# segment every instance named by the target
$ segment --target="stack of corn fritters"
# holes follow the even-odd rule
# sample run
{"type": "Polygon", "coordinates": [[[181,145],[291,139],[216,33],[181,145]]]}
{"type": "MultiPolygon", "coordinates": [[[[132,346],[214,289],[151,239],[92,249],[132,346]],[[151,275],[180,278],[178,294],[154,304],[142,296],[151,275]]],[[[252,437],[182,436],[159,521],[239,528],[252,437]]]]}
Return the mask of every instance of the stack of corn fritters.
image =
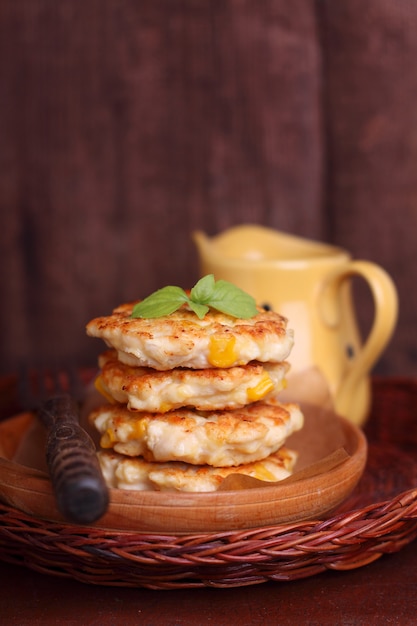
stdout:
{"type": "Polygon", "coordinates": [[[297,404],[279,404],[277,396],[285,384],[285,376],[289,367],[286,361],[293,344],[293,333],[286,328],[286,320],[277,313],[259,308],[257,315],[249,319],[235,318],[211,309],[201,320],[185,305],[169,315],[155,319],[132,318],[134,302],[117,307],[110,316],[93,319],[87,326],[87,334],[104,340],[109,349],[99,356],[100,372],[95,384],[109,402],[91,412],[90,421],[101,437],[98,455],[106,482],[113,487],[139,490],[216,491],[228,474],[242,473],[265,481],[278,481],[290,475],[297,455],[283,446],[289,435],[303,427],[303,416],[297,404]]]}

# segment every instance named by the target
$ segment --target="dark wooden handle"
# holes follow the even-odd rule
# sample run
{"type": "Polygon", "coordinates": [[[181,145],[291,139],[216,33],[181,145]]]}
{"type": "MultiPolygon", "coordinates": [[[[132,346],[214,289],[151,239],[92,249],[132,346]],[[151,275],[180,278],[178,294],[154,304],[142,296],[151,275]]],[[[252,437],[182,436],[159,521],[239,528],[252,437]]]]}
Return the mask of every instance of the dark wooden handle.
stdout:
{"type": "Polygon", "coordinates": [[[58,507],[65,518],[72,522],[84,524],[88,524],[97,520],[106,512],[108,505],[108,491],[99,464],[94,443],[85,430],[79,425],[77,404],[69,395],[51,397],[39,410],[39,417],[47,429],[46,456],[47,463],[58,507]]]}

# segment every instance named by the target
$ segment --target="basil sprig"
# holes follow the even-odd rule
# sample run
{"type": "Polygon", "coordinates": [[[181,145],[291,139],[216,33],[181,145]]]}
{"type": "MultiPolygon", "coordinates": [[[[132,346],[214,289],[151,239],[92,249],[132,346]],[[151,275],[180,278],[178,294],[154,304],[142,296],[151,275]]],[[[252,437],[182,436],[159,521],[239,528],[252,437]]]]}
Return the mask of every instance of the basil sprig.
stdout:
{"type": "Polygon", "coordinates": [[[258,312],[254,298],[230,282],[223,280],[216,281],[211,273],[201,278],[191,290],[189,296],[182,288],[175,286],[166,286],[156,291],[134,306],[132,313],[132,318],[157,318],[168,315],[179,309],[185,302],[196,315],[202,320],[211,307],[233,317],[247,319],[255,316],[258,312]]]}

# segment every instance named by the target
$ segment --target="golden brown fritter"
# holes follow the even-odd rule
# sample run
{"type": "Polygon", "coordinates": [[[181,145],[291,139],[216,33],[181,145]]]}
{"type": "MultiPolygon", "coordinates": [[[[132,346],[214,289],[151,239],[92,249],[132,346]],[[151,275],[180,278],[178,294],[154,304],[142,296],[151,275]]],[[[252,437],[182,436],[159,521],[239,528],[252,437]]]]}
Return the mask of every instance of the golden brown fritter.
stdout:
{"type": "Polygon", "coordinates": [[[145,367],[133,367],[117,360],[117,351],[109,350],[99,356],[100,374],[95,385],[108,399],[127,404],[128,409],[137,411],[164,412],[183,407],[192,407],[202,410],[231,409],[238,408],[262,399],[274,396],[285,387],[285,377],[289,367],[286,362],[262,364],[258,362],[252,362],[247,365],[228,368],[212,368],[197,370],[186,368],[175,368],[171,370],[161,371],[145,367]]]}
{"type": "Polygon", "coordinates": [[[287,320],[277,313],[260,309],[257,315],[249,319],[238,319],[210,309],[202,320],[184,306],[170,315],[154,319],[131,318],[131,313],[135,302],[118,306],[111,315],[92,319],[87,326],[87,335],[104,339],[108,346],[117,350],[119,360],[129,365],[150,367],[159,370],[167,370],[179,367],[198,369],[218,367],[223,368],[246,364],[252,361],[269,362],[277,363],[285,360],[289,354],[293,345],[293,332],[287,329],[287,320]]]}
{"type": "Polygon", "coordinates": [[[263,459],[279,449],[284,443],[288,436],[303,426],[303,416],[298,406],[294,404],[281,405],[276,400],[258,402],[240,409],[209,412],[204,412],[188,409],[180,409],[161,414],[129,411],[124,405],[107,405],[94,410],[90,416],[90,422],[101,435],[100,444],[103,449],[111,449],[128,456],[142,456],[149,461],[181,461],[196,465],[206,464],[221,467],[233,466],[263,459]]]}
{"type": "Polygon", "coordinates": [[[131,490],[148,490],[194,492],[209,492],[218,490],[224,479],[231,474],[244,474],[268,482],[276,482],[284,479],[292,473],[297,457],[296,452],[283,447],[278,451],[272,454],[263,460],[234,467],[222,468],[206,466],[197,466],[179,462],[157,463],[149,462],[140,457],[130,458],[111,451],[99,451],[98,456],[105,480],[110,487],[131,490]]]}

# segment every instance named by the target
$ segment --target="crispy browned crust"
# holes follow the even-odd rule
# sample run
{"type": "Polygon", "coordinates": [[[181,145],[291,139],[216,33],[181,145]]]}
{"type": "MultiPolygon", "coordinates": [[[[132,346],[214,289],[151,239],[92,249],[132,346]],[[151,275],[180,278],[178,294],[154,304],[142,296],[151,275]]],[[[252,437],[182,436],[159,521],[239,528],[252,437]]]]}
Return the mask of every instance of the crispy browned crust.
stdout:
{"type": "Polygon", "coordinates": [[[134,367],[118,361],[116,350],[108,350],[100,355],[99,360],[101,383],[116,401],[128,403],[130,410],[143,410],[143,405],[147,406],[159,403],[159,408],[150,410],[166,411],[185,406],[193,406],[198,409],[213,410],[217,408],[236,408],[261,398],[254,396],[252,400],[248,399],[247,390],[255,387],[266,377],[271,383],[270,396],[273,392],[271,376],[276,380],[283,381],[289,368],[287,362],[276,364],[262,364],[258,362],[252,362],[246,365],[227,368],[211,368],[203,369],[175,368],[171,370],[160,371],[147,367],[134,367]]]}
{"type": "Polygon", "coordinates": [[[87,324],[87,332],[93,336],[104,334],[108,332],[116,331],[134,336],[140,336],[146,339],[154,339],[161,336],[166,336],[183,341],[187,339],[191,342],[200,337],[202,333],[220,335],[225,333],[228,337],[231,333],[248,336],[257,342],[269,335],[286,337],[287,319],[275,312],[258,308],[259,312],[255,317],[248,319],[235,318],[216,311],[210,310],[202,320],[184,306],[168,316],[152,319],[132,318],[131,313],[136,302],[116,306],[111,315],[99,317],[92,320],[87,324]]]}
{"type": "Polygon", "coordinates": [[[235,465],[264,458],[281,447],[289,435],[302,427],[303,417],[298,407],[292,404],[282,405],[272,400],[268,402],[259,402],[241,409],[206,412],[187,409],[180,409],[161,414],[129,411],[124,405],[107,405],[96,409],[90,416],[90,421],[102,436],[101,445],[105,448],[112,448],[129,456],[142,455],[147,461],[166,461],[179,460],[194,464],[206,464],[218,466],[235,465]]]}
{"type": "Polygon", "coordinates": [[[179,462],[154,463],[140,457],[128,458],[109,450],[100,452],[98,456],[106,480],[110,486],[125,489],[142,489],[197,492],[202,491],[217,491],[226,477],[232,474],[237,474],[249,476],[265,481],[274,482],[284,479],[292,473],[298,455],[287,447],[283,447],[263,460],[244,464],[237,467],[214,467],[205,465],[195,466],[179,462]]]}
{"type": "Polygon", "coordinates": [[[210,367],[208,352],[210,340],[214,337],[220,345],[226,345],[232,339],[236,341],[236,358],[227,367],[246,363],[257,358],[262,361],[284,361],[292,347],[292,332],[287,330],[287,320],[276,312],[259,309],[258,315],[246,320],[235,318],[211,309],[202,320],[184,306],[170,315],[155,319],[131,318],[134,302],[118,306],[111,315],[95,318],[88,323],[86,329],[88,335],[103,339],[108,345],[118,350],[120,359],[128,363],[130,358],[136,360],[130,364],[149,366],[158,369],[170,369],[177,366],[187,366],[198,369],[210,367]],[[276,358],[271,357],[271,350],[276,346],[278,351],[276,358]],[[251,350],[255,350],[255,356],[250,358],[251,350]],[[189,358],[191,365],[187,365],[189,358]]]}

